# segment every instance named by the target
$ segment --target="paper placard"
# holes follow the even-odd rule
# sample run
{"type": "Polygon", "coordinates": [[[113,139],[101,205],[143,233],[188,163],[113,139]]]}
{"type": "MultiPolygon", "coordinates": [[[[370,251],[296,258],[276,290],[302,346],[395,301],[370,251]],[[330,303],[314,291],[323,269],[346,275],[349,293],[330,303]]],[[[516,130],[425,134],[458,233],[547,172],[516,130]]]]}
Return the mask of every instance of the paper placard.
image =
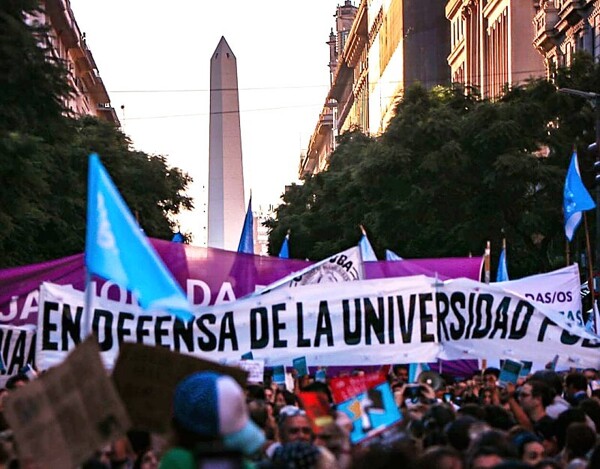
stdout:
{"type": "Polygon", "coordinates": [[[293,366],[294,368],[297,372],[297,377],[300,378],[305,376],[308,375],[308,370],[306,358],[305,356],[301,357],[295,358],[293,360],[293,366]]]}
{"type": "Polygon", "coordinates": [[[248,373],[247,380],[250,383],[258,384],[264,382],[264,370],[265,364],[264,360],[243,359],[238,362],[238,366],[242,369],[248,373]]]}
{"type": "Polygon", "coordinates": [[[75,348],[62,364],[50,370],[39,378],[12,392],[6,397],[4,414],[15,436],[21,460],[31,459],[48,468],[76,467],[92,456],[97,449],[123,435],[132,426],[123,404],[101,361],[99,348],[95,338],[91,337],[75,348]]]}
{"type": "Polygon", "coordinates": [[[246,384],[247,372],[237,367],[232,367],[167,350],[162,347],[155,347],[131,343],[122,343],[113,374],[113,380],[131,418],[135,429],[164,433],[168,430],[171,419],[172,399],[174,389],[181,379],[197,371],[213,371],[232,376],[243,388],[246,384]]]}
{"type": "Polygon", "coordinates": [[[274,383],[279,384],[285,384],[286,380],[285,375],[285,369],[283,365],[281,365],[273,367],[272,372],[272,379],[274,383]]]}

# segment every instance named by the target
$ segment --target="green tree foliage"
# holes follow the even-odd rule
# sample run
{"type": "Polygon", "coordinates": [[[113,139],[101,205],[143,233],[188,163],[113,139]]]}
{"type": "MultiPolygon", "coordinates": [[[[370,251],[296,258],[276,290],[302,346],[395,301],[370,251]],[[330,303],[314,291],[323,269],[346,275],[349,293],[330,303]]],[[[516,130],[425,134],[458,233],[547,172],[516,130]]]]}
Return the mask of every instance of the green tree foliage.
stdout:
{"type": "MultiPolygon", "coordinates": [[[[560,267],[566,262],[562,209],[564,179],[574,144],[579,148],[581,169],[585,179],[591,178],[592,156],[587,154],[586,147],[593,139],[593,112],[587,102],[557,92],[556,85],[600,92],[600,68],[588,58],[580,57],[571,69],[559,72],[555,84],[540,79],[506,92],[501,99],[494,101],[478,99],[460,87],[427,90],[419,84],[407,89],[386,132],[380,138],[369,138],[355,131],[341,136],[327,171],[307,178],[283,196],[283,203],[277,208],[276,219],[269,220],[271,253],[277,252],[287,230],[291,228],[290,249],[292,257],[318,260],[356,244],[360,236],[359,223],[368,228],[370,241],[381,259],[387,248],[406,258],[482,255],[487,239],[492,241],[494,261],[499,254],[502,236],[507,238],[510,275],[515,278],[560,267]],[[540,156],[540,149],[549,148],[549,157],[540,156]]],[[[582,250],[584,231],[581,227],[573,251],[582,250]]]]}
{"type": "Polygon", "coordinates": [[[147,236],[170,239],[175,227],[173,216],[193,206],[192,199],[184,194],[192,179],[179,169],[168,167],[165,157],[132,150],[131,142],[121,131],[110,124],[91,117],[74,118],[65,107],[70,91],[64,65],[55,57],[47,46],[47,30],[31,21],[25,22],[25,14],[35,14],[37,1],[9,1],[0,3],[0,268],[43,261],[83,251],[85,240],[87,185],[87,162],[89,153],[97,152],[147,236]]]}

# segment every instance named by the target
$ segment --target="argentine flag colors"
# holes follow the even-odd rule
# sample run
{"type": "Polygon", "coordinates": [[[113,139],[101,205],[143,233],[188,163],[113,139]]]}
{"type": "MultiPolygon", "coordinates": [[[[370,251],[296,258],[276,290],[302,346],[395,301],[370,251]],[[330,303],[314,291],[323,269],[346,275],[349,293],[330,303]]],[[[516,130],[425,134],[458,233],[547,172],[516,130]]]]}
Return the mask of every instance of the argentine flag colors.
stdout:
{"type": "Polygon", "coordinates": [[[172,276],[143,233],[96,154],[91,154],[89,158],[88,182],[87,221],[85,264],[89,275],[93,274],[113,282],[135,294],[143,310],[160,310],[167,311],[185,321],[193,319],[192,308],[181,288],[172,276]]]}
{"type": "Polygon", "coordinates": [[[577,153],[573,152],[571,162],[566,177],[564,189],[564,196],[563,207],[565,222],[565,234],[568,240],[572,241],[576,230],[581,221],[583,211],[594,209],[596,205],[582,182],[577,160],[577,153]]]}

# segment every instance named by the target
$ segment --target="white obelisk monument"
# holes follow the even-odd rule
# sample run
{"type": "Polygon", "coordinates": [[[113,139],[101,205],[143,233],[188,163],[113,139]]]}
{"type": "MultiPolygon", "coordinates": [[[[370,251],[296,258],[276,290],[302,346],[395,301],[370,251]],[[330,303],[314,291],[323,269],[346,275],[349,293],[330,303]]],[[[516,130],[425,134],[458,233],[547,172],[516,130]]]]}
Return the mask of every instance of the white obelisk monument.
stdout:
{"type": "Polygon", "coordinates": [[[237,60],[223,36],[212,56],[210,64],[210,99],[208,213],[208,246],[233,251],[237,251],[245,216],[244,187],[238,93],[237,60]]]}

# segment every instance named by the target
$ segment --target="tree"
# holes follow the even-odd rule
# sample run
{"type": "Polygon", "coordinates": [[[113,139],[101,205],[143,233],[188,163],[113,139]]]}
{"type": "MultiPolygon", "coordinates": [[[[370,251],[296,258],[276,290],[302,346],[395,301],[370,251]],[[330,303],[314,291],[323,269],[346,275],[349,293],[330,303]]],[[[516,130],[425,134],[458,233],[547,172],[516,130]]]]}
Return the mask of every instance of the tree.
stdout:
{"type": "Polygon", "coordinates": [[[64,106],[70,91],[64,65],[51,53],[45,27],[24,22],[25,14],[35,13],[37,1],[0,2],[0,268],[43,261],[84,251],[87,189],[87,160],[90,152],[97,152],[147,235],[170,240],[175,225],[172,218],[183,209],[192,209],[193,201],[184,193],[192,179],[180,169],[168,167],[165,157],[132,150],[130,141],[121,131],[110,124],[91,117],[74,118],[64,106]]]}
{"type": "MultiPolygon", "coordinates": [[[[564,265],[564,238],[562,212],[562,191],[572,145],[583,146],[593,126],[590,110],[580,103],[578,107],[556,91],[556,86],[543,79],[507,91],[501,99],[494,101],[477,99],[460,87],[427,90],[418,84],[407,89],[386,132],[381,137],[372,139],[355,132],[343,135],[326,171],[308,178],[283,196],[283,202],[276,210],[277,218],[269,221],[270,245],[279,246],[288,227],[294,234],[291,248],[293,257],[306,257],[317,260],[355,244],[360,236],[357,225],[362,222],[369,230],[369,237],[380,259],[385,249],[391,249],[408,258],[461,256],[483,253],[487,239],[491,240],[498,255],[502,236],[508,239],[511,276],[518,277],[548,270],[564,265]],[[550,156],[543,157],[540,148],[550,148],[550,156]]],[[[558,82],[600,84],[600,67],[589,60],[580,58],[573,68],[559,72],[558,82]]]]}

